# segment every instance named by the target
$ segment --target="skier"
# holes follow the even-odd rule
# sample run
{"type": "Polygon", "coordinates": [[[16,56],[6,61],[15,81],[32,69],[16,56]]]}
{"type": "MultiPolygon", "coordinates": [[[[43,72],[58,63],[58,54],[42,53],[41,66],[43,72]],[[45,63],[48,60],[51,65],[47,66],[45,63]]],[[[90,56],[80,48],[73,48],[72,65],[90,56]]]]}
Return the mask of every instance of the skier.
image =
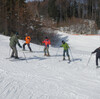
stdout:
{"type": "Polygon", "coordinates": [[[96,53],[96,65],[98,68],[98,59],[100,59],[100,47],[98,48],[91,53],[92,54],[96,53]]]}
{"type": "Polygon", "coordinates": [[[18,37],[19,33],[17,31],[16,34],[11,37],[10,40],[10,44],[9,44],[12,50],[11,58],[19,59],[18,54],[16,47],[16,45],[17,43],[19,47],[22,48],[22,47],[19,42],[18,37]]]}
{"type": "Polygon", "coordinates": [[[69,48],[68,44],[64,42],[66,41],[62,40],[62,44],[63,45],[59,46],[64,48],[63,53],[63,60],[65,60],[65,52],[67,54],[69,62],[70,62],[70,58],[68,50],[69,48]]]}
{"type": "Polygon", "coordinates": [[[44,54],[44,56],[47,56],[45,55],[50,56],[49,51],[49,46],[51,43],[49,39],[47,38],[49,37],[45,37],[45,40],[41,42],[44,43],[45,43],[44,54]],[[47,51],[47,55],[46,53],[47,51]]]}
{"type": "Polygon", "coordinates": [[[23,50],[25,50],[25,45],[27,45],[31,53],[32,51],[32,50],[30,46],[31,37],[26,33],[25,35],[26,35],[25,39],[25,43],[23,45],[23,50]]]}

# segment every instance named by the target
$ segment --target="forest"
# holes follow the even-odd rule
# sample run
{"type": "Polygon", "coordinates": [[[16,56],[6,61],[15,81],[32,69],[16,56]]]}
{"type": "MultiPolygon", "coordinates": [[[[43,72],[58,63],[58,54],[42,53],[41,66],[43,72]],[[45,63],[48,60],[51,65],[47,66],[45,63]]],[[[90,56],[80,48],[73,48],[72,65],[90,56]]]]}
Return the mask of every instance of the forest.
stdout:
{"type": "MultiPolygon", "coordinates": [[[[80,23],[81,20],[91,20],[95,22],[95,27],[96,29],[100,29],[100,0],[45,0],[39,1],[41,0],[27,1],[27,2],[24,0],[0,0],[0,33],[5,35],[9,35],[10,36],[16,32],[19,32],[20,34],[20,38],[22,38],[23,40],[24,35],[26,32],[30,34],[34,38],[33,42],[37,40],[38,42],[42,39],[44,35],[48,35],[43,31],[44,29],[45,28],[49,28],[56,29],[60,27],[71,26],[69,25],[80,23]]],[[[53,34],[51,37],[54,36],[53,34]]],[[[84,25],[84,22],[83,23],[84,25]]]]}

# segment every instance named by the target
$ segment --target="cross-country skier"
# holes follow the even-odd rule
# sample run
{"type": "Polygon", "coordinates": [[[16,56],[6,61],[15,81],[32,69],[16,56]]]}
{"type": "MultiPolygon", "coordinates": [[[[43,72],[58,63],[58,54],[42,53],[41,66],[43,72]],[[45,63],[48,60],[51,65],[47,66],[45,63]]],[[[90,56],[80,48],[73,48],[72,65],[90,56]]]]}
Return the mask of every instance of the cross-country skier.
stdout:
{"type": "Polygon", "coordinates": [[[51,43],[49,39],[47,38],[49,37],[45,37],[45,40],[41,42],[45,44],[44,52],[44,56],[47,56],[45,55],[50,56],[49,51],[49,46],[51,43]]]}
{"type": "Polygon", "coordinates": [[[26,35],[25,39],[25,43],[23,45],[23,50],[25,50],[25,45],[27,45],[31,53],[32,51],[32,50],[30,46],[31,37],[26,33],[25,35],[26,35]]]}
{"type": "Polygon", "coordinates": [[[66,41],[62,40],[62,44],[63,45],[59,46],[64,48],[63,53],[63,60],[65,60],[65,52],[67,54],[69,62],[70,62],[70,58],[68,50],[69,48],[68,44],[64,42],[66,41]]]}
{"type": "Polygon", "coordinates": [[[16,46],[17,43],[19,47],[22,48],[22,47],[19,42],[18,37],[19,33],[17,31],[16,34],[11,37],[10,40],[10,46],[12,50],[11,58],[15,57],[13,58],[18,59],[19,58],[18,55],[17,49],[16,46]]]}
{"type": "Polygon", "coordinates": [[[100,47],[98,48],[92,52],[92,54],[96,53],[96,65],[98,68],[98,59],[100,59],[100,47]]]}

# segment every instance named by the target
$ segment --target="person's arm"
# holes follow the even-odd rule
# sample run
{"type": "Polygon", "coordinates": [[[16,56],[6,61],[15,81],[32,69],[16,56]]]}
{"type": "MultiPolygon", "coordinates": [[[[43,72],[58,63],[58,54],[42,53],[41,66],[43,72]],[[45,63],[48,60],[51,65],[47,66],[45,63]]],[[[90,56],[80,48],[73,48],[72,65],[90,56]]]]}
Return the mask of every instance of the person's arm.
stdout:
{"type": "Polygon", "coordinates": [[[97,49],[93,51],[92,54],[96,53],[98,49],[97,49]]]}
{"type": "Polygon", "coordinates": [[[22,47],[19,42],[18,40],[18,45],[21,49],[22,47]]]}
{"type": "Polygon", "coordinates": [[[45,43],[45,41],[42,41],[42,43],[45,43]]]}
{"type": "Polygon", "coordinates": [[[69,46],[66,42],[66,47],[69,48],[69,46]]]}
{"type": "Polygon", "coordinates": [[[30,36],[30,40],[31,42],[31,38],[30,36]]]}
{"type": "Polygon", "coordinates": [[[49,41],[49,46],[51,43],[49,39],[49,41]]]}
{"type": "Polygon", "coordinates": [[[22,48],[22,47],[19,42],[18,38],[15,38],[16,45],[17,43],[19,47],[22,48]]]}
{"type": "Polygon", "coordinates": [[[26,36],[24,40],[26,41],[26,36]]]}
{"type": "Polygon", "coordinates": [[[62,45],[59,47],[63,47],[63,43],[62,45]]]}

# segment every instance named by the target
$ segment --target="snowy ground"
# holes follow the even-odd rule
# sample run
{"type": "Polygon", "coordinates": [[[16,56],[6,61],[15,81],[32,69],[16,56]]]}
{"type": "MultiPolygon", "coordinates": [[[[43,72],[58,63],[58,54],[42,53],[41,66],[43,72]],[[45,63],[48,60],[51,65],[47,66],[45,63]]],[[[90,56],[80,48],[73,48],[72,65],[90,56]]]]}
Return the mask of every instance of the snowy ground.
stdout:
{"type": "MultiPolygon", "coordinates": [[[[20,48],[16,47],[18,48],[19,57],[24,57],[25,53],[28,63],[24,60],[18,61],[10,61],[9,59],[5,59],[10,56],[11,50],[9,47],[9,37],[4,36],[0,35],[0,99],[100,99],[100,69],[96,69],[95,62],[95,55],[92,55],[92,57],[87,67],[87,63],[90,56],[90,53],[98,47],[100,46],[100,37],[98,36],[75,36],[71,35],[63,34],[62,39],[66,40],[69,44],[71,48],[72,55],[70,54],[74,59],[69,65],[66,61],[62,61],[62,53],[63,49],[61,48],[57,49],[59,48],[50,47],[50,55],[52,56],[48,57],[44,56],[43,51],[44,46],[40,46],[35,44],[31,44],[32,50],[33,48],[33,53],[31,53],[27,51],[23,53],[20,48]]],[[[20,41],[22,45],[25,42],[21,41],[20,41]]],[[[60,46],[61,42],[59,42],[60,46]]],[[[27,46],[26,49],[28,50],[27,46]]]]}

